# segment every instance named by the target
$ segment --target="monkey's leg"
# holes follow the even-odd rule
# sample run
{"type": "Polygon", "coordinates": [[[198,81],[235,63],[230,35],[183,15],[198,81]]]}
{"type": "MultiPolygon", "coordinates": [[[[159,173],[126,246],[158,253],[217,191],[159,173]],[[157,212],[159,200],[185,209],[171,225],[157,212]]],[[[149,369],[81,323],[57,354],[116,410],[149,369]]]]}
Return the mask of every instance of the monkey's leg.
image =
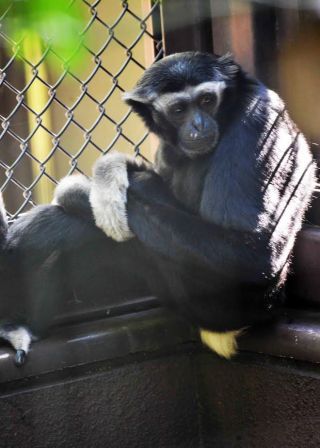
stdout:
{"type": "Polygon", "coordinates": [[[30,345],[34,337],[31,332],[27,327],[13,324],[8,323],[0,325],[0,337],[9,342],[16,351],[15,358],[15,362],[18,367],[24,364],[27,355],[29,351],[30,345]]]}
{"type": "Polygon", "coordinates": [[[26,362],[31,343],[44,335],[51,325],[57,309],[58,304],[62,297],[62,292],[63,282],[60,273],[61,267],[59,263],[60,252],[56,251],[48,256],[41,265],[34,268],[29,274],[27,280],[24,280],[23,296],[21,291],[15,293],[12,298],[12,305],[13,309],[9,315],[4,314],[4,318],[0,324],[0,338],[9,342],[16,351],[14,360],[16,365],[20,366],[26,362]]]}

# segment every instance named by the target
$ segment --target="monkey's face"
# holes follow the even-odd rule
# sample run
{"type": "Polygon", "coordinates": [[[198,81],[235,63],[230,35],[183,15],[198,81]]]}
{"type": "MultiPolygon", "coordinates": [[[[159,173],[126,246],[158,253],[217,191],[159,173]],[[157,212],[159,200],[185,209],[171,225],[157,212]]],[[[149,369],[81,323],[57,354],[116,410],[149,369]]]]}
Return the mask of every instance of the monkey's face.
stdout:
{"type": "Polygon", "coordinates": [[[219,127],[217,117],[221,115],[219,110],[225,102],[224,93],[233,85],[239,71],[238,67],[229,55],[220,57],[205,53],[187,52],[169,56],[157,62],[148,68],[134,90],[125,94],[125,100],[144,121],[149,130],[157,134],[161,141],[170,147],[173,151],[178,152],[186,157],[194,158],[212,151],[217,144],[219,137],[219,127]]]}
{"type": "Polygon", "coordinates": [[[194,158],[210,152],[216,146],[219,136],[219,131],[218,124],[216,120],[216,114],[220,105],[225,84],[223,81],[214,81],[212,82],[205,82],[193,87],[189,86],[180,92],[168,93],[161,95],[154,100],[152,104],[153,110],[153,119],[158,125],[160,137],[179,151],[183,152],[187,157],[194,158]]]}

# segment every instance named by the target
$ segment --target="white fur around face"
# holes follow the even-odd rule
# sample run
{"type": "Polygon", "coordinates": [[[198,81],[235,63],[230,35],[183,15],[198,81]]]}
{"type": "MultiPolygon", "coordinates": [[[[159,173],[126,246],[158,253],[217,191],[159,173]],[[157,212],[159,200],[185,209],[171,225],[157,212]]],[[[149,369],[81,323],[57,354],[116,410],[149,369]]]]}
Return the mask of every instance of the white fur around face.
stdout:
{"type": "Polygon", "coordinates": [[[94,216],[96,225],[106,233],[106,235],[118,242],[126,241],[134,236],[130,230],[128,225],[126,209],[127,197],[127,189],[129,185],[127,169],[127,161],[135,162],[124,154],[118,153],[112,153],[104,156],[99,159],[94,166],[92,184],[90,194],[90,201],[94,216]]]}
{"type": "Polygon", "coordinates": [[[226,85],[225,81],[210,81],[208,82],[203,82],[196,86],[187,86],[184,90],[180,92],[166,93],[159,95],[153,102],[153,106],[159,111],[165,110],[172,104],[179,100],[184,100],[188,102],[195,101],[199,95],[209,93],[213,93],[217,96],[216,109],[217,110],[222,100],[223,95],[226,85]]]}

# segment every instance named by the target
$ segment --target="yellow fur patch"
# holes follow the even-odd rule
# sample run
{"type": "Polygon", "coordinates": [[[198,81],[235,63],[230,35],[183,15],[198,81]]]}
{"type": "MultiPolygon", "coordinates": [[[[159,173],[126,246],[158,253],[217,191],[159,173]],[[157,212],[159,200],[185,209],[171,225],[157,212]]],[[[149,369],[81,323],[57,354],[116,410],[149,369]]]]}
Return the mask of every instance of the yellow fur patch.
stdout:
{"type": "Polygon", "coordinates": [[[215,352],[222,357],[229,359],[237,353],[237,347],[238,349],[237,341],[237,337],[241,335],[242,330],[238,330],[226,332],[213,332],[206,330],[200,329],[200,336],[203,343],[208,346],[211,350],[215,352]]]}

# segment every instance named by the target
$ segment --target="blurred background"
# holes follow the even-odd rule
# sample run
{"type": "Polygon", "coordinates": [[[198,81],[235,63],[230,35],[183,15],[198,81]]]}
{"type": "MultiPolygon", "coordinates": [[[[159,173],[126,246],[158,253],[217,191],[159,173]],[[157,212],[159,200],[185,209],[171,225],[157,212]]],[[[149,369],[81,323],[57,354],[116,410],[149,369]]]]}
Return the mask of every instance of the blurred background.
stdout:
{"type": "Polygon", "coordinates": [[[283,96],[293,117],[308,138],[316,155],[319,151],[320,83],[320,0],[247,1],[243,0],[132,0],[128,1],[90,0],[57,1],[31,0],[0,0],[0,181],[9,213],[12,218],[36,204],[50,202],[55,184],[60,178],[75,171],[80,171],[90,175],[93,162],[101,154],[115,149],[152,160],[157,146],[155,137],[147,134],[142,122],[135,117],[121,99],[123,92],[132,88],[145,70],[153,61],[173,52],[191,50],[213,51],[219,54],[231,51],[238,62],[283,96]]]}

